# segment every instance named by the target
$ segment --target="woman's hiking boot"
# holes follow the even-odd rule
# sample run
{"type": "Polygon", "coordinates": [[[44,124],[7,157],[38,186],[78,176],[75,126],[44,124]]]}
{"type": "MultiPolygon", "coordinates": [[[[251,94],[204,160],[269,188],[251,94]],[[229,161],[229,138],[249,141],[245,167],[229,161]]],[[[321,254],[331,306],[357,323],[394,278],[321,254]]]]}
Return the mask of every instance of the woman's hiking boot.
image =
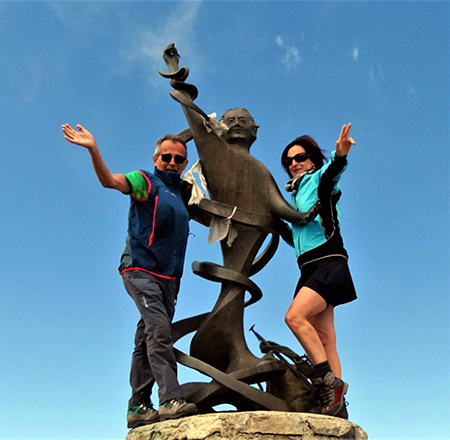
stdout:
{"type": "Polygon", "coordinates": [[[346,408],[346,402],[344,396],[346,393],[349,385],[340,379],[335,377],[332,372],[328,372],[324,377],[316,377],[311,380],[317,390],[320,398],[322,409],[321,414],[340,417],[348,419],[348,414],[346,408]]]}

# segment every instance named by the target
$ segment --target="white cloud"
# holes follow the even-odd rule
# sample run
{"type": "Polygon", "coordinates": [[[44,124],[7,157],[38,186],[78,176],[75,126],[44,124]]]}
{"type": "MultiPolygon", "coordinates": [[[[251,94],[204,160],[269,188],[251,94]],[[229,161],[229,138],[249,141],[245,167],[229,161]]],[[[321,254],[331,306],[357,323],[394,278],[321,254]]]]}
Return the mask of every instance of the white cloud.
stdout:
{"type": "Polygon", "coordinates": [[[380,62],[378,62],[377,65],[378,76],[379,76],[383,83],[387,82],[386,81],[383,68],[382,67],[380,62]]]}
{"type": "Polygon", "coordinates": [[[45,63],[42,57],[38,55],[34,55],[29,61],[26,67],[25,73],[28,80],[23,83],[22,88],[22,97],[24,101],[28,103],[34,101],[41,90],[41,87],[44,76],[44,67],[45,63]]]}
{"type": "Polygon", "coordinates": [[[352,54],[352,58],[354,61],[358,61],[359,57],[359,50],[356,46],[354,49],[353,47],[352,54]]]}
{"type": "MultiPolygon", "coordinates": [[[[162,19],[159,25],[148,29],[142,29],[135,33],[122,51],[121,55],[124,60],[131,63],[137,62],[145,64],[152,73],[151,78],[155,78],[154,73],[157,67],[166,72],[165,66],[162,56],[164,48],[170,43],[175,43],[178,49],[182,46],[181,52],[189,56],[190,63],[191,67],[193,58],[191,40],[194,33],[194,28],[199,12],[200,2],[185,1],[180,3],[174,13],[168,17],[164,22],[162,19]]],[[[158,86],[164,82],[157,81],[158,86]]],[[[180,61],[180,66],[182,65],[182,61],[180,61]]]]}
{"type": "Polygon", "coordinates": [[[414,86],[410,84],[408,87],[408,94],[412,96],[417,96],[418,94],[417,90],[414,86]]]}
{"type": "Polygon", "coordinates": [[[284,46],[284,42],[281,36],[276,36],[275,39],[275,43],[278,45],[276,46],[282,47],[284,46]]]}
{"type": "Polygon", "coordinates": [[[88,32],[94,28],[97,32],[99,28],[97,21],[102,19],[104,20],[106,16],[105,13],[106,9],[101,3],[93,2],[74,3],[58,2],[48,2],[47,4],[49,8],[60,21],[67,27],[75,29],[79,32],[88,32]]]}
{"type": "MultiPolygon", "coordinates": [[[[188,0],[175,3],[170,2],[170,8],[156,8],[150,24],[146,25],[137,24],[128,15],[121,2],[84,2],[80,3],[52,2],[48,4],[54,14],[67,28],[74,29],[83,39],[96,38],[100,35],[105,37],[115,31],[119,32],[120,45],[117,54],[118,59],[110,62],[110,69],[115,74],[125,74],[138,63],[140,70],[149,72],[149,83],[159,87],[164,86],[164,81],[157,81],[159,77],[156,73],[156,67],[164,71],[166,66],[162,58],[163,50],[168,44],[174,42],[184,57],[189,57],[190,66],[194,65],[197,57],[192,53],[195,46],[192,41],[196,33],[194,29],[202,2],[188,0]]],[[[149,3],[149,8],[153,6],[149,3]]]]}
{"type": "Polygon", "coordinates": [[[369,79],[376,84],[380,86],[385,83],[386,83],[386,81],[383,69],[380,62],[377,62],[375,66],[370,66],[369,71],[369,79]]]}
{"type": "Polygon", "coordinates": [[[288,72],[294,69],[301,63],[302,59],[299,51],[297,47],[290,45],[285,42],[281,36],[275,36],[275,43],[279,48],[283,50],[283,54],[280,60],[281,64],[286,68],[288,72]]]}

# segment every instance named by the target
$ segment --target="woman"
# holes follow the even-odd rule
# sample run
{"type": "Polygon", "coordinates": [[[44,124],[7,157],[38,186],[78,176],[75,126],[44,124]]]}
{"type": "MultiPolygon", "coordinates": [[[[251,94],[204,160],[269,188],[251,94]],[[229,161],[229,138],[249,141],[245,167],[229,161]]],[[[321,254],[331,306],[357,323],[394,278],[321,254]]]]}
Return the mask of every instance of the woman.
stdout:
{"type": "Polygon", "coordinates": [[[294,299],[285,316],[285,321],[300,343],[313,364],[314,374],[312,381],[319,393],[323,414],[348,418],[344,396],[349,386],[341,380],[341,366],[336,347],[336,337],[334,323],[334,307],[355,300],[356,294],[347,263],[348,255],[344,247],[339,226],[339,200],[341,193],[339,186],[340,176],[347,166],[347,155],[355,142],[349,135],[351,124],[343,126],[334,151],[329,162],[323,165],[325,157],[322,151],[314,140],[308,136],[301,136],[287,145],[282,154],[281,162],[291,179],[285,188],[292,193],[291,205],[300,211],[306,212],[318,198],[321,204],[319,215],[312,221],[304,225],[292,225],[293,242],[301,272],[294,299]]]}

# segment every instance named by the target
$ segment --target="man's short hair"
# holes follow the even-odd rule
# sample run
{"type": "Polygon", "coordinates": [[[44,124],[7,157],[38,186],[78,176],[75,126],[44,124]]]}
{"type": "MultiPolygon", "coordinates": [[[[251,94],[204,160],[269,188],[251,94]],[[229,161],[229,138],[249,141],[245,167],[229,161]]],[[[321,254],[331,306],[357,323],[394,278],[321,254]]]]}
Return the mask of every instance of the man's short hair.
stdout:
{"type": "Polygon", "coordinates": [[[160,149],[161,145],[164,141],[169,140],[173,142],[178,142],[182,144],[186,150],[186,156],[187,154],[187,146],[185,141],[180,137],[176,135],[169,134],[165,134],[164,136],[156,141],[154,156],[158,156],[160,153],[160,149]]]}

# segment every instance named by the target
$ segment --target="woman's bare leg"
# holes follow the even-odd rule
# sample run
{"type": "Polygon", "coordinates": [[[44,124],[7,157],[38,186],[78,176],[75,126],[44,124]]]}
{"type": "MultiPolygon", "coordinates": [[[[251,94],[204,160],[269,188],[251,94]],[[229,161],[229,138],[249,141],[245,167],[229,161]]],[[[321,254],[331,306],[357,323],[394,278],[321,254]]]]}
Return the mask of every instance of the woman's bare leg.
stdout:
{"type": "Polygon", "coordinates": [[[334,308],[327,305],[326,301],[315,291],[307,287],[303,287],[295,297],[286,315],[285,320],[288,326],[299,341],[312,363],[315,365],[328,361],[333,372],[336,377],[341,377],[341,367],[336,346],[336,334],[334,324],[334,308]]]}
{"type": "Polygon", "coordinates": [[[334,307],[328,306],[324,311],[311,318],[310,322],[317,332],[325,351],[327,359],[333,372],[336,377],[341,378],[341,365],[336,346],[336,333],[334,325],[334,307]]]}
{"type": "Polygon", "coordinates": [[[318,364],[327,360],[326,352],[317,331],[311,323],[311,319],[315,316],[323,312],[327,307],[326,301],[313,290],[307,287],[302,287],[291,304],[285,316],[285,321],[300,343],[313,364],[318,364]]]}

